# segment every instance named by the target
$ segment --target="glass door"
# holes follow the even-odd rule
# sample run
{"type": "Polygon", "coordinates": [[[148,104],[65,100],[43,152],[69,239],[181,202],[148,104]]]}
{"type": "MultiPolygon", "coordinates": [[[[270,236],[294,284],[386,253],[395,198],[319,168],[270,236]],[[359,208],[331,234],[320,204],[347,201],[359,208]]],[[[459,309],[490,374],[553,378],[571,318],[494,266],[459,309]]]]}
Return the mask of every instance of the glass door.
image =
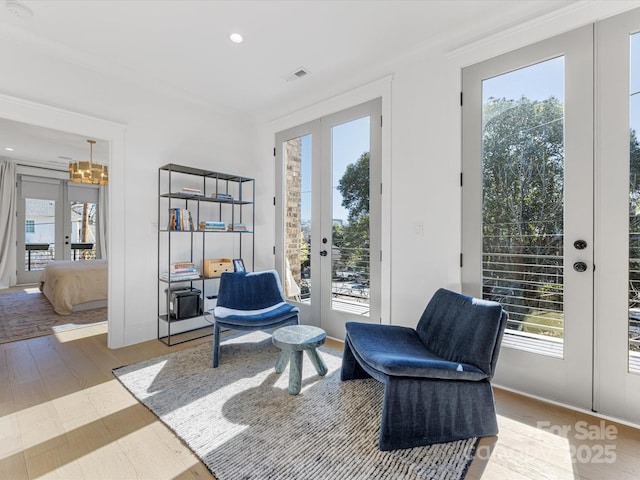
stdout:
{"type": "Polygon", "coordinates": [[[69,238],[64,240],[70,242],[65,249],[65,259],[76,261],[90,260],[98,258],[97,249],[99,236],[97,219],[98,201],[98,189],[102,187],[65,182],[67,190],[67,207],[63,221],[63,228],[68,230],[69,238]]]}
{"type": "Polygon", "coordinates": [[[501,302],[510,315],[495,381],[499,384],[588,408],[592,406],[593,250],[592,26],[581,29],[465,69],[463,73],[463,289],[466,293],[501,302]]]}
{"type": "Polygon", "coordinates": [[[598,162],[596,173],[596,188],[600,193],[596,213],[598,220],[598,249],[596,276],[598,294],[595,305],[596,323],[594,344],[596,360],[594,370],[595,389],[594,409],[599,412],[640,423],[640,264],[640,138],[640,15],[639,9],[600,22],[599,27],[597,82],[596,96],[598,100],[599,122],[597,145],[598,162]]]}
{"type": "Polygon", "coordinates": [[[18,206],[17,255],[17,284],[37,283],[41,273],[49,262],[64,258],[64,234],[62,220],[64,216],[64,205],[62,181],[54,179],[28,176],[19,176],[18,206]]]}
{"type": "Polygon", "coordinates": [[[38,283],[41,273],[49,262],[56,260],[65,260],[82,261],[96,258],[98,188],[94,186],[75,185],[63,180],[21,175],[19,179],[17,271],[17,280],[19,284],[38,283]]]}
{"type": "Polygon", "coordinates": [[[287,298],[300,304],[303,322],[320,326],[331,336],[342,338],[344,334],[344,323],[350,319],[380,322],[380,182],[381,172],[380,101],[376,100],[278,134],[276,138],[276,155],[279,171],[279,196],[283,201],[278,217],[278,246],[276,250],[277,264],[283,268],[283,283],[287,298]]]}

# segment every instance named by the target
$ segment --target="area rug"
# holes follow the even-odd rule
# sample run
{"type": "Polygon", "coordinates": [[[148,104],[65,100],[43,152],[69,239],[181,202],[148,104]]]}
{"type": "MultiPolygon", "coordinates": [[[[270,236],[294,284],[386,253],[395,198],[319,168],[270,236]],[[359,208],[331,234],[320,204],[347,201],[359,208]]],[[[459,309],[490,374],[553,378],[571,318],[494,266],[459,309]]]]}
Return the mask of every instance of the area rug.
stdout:
{"type": "Polygon", "coordinates": [[[280,351],[271,344],[271,335],[263,331],[227,338],[221,345],[219,368],[211,368],[211,342],[114,370],[114,374],[130,392],[160,418],[202,461],[218,480],[263,479],[303,480],[316,479],[425,479],[458,480],[463,478],[475,451],[478,439],[473,439],[410,449],[381,452],[377,447],[382,400],[382,384],[374,380],[340,381],[341,353],[323,347],[319,350],[330,372],[324,377],[318,376],[308,358],[304,355],[302,392],[294,397],[287,392],[289,367],[280,375],[273,368],[280,351]]]}
{"type": "Polygon", "coordinates": [[[57,314],[47,299],[37,288],[37,287],[15,290],[0,294],[0,343],[16,341],[50,334],[71,329],[83,327],[107,321],[107,307],[79,312],[66,316],[57,314]]]}

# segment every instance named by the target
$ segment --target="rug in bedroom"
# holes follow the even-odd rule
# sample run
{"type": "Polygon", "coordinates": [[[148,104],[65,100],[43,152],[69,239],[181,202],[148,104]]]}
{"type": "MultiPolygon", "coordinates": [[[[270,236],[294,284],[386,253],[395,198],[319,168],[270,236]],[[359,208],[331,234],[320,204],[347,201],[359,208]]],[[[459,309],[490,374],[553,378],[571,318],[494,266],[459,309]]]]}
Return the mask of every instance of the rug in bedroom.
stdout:
{"type": "Polygon", "coordinates": [[[477,440],[473,439],[410,449],[382,452],[377,447],[382,400],[382,385],[374,380],[340,381],[341,353],[324,347],[319,350],[329,369],[326,377],[318,377],[306,354],[304,358],[302,390],[296,397],[288,394],[288,366],[283,374],[276,374],[273,367],[280,351],[272,345],[270,335],[262,331],[227,338],[221,346],[220,365],[216,370],[211,367],[211,342],[113,370],[114,374],[131,393],[161,419],[201,460],[218,480],[255,479],[297,480],[302,479],[443,479],[458,480],[463,478],[475,451],[477,440]]]}
{"type": "Polygon", "coordinates": [[[83,327],[107,321],[107,307],[84,311],[65,316],[57,314],[45,296],[41,293],[37,287],[27,287],[25,288],[13,288],[8,292],[0,292],[0,343],[4,343],[47,335],[66,330],[83,327]]]}

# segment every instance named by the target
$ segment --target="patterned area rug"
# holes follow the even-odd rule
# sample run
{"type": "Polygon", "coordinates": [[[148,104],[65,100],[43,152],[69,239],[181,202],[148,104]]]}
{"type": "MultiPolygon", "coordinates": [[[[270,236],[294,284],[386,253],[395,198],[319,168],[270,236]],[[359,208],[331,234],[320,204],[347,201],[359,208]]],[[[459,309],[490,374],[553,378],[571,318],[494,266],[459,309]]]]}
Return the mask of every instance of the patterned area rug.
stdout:
{"type": "Polygon", "coordinates": [[[273,368],[279,352],[271,343],[271,336],[263,331],[227,338],[221,347],[219,368],[211,368],[211,342],[114,370],[114,376],[182,439],[203,462],[218,480],[261,479],[295,480],[306,479],[425,479],[458,480],[463,478],[475,451],[477,440],[473,439],[410,449],[381,452],[377,447],[382,400],[382,385],[374,380],[340,381],[341,353],[325,348],[319,350],[330,372],[324,377],[318,377],[308,357],[304,355],[302,391],[297,397],[287,393],[289,367],[280,375],[273,368]]]}
{"type": "Polygon", "coordinates": [[[61,331],[90,325],[107,321],[107,307],[84,311],[65,316],[57,314],[45,296],[35,287],[16,290],[0,294],[0,343],[4,343],[51,334],[61,331]]]}

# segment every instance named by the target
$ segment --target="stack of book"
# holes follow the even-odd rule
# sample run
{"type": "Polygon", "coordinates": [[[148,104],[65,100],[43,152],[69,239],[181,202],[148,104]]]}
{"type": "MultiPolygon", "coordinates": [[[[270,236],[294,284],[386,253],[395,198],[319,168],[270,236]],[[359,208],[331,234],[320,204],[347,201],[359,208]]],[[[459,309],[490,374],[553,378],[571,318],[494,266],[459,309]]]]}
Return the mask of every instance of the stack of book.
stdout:
{"type": "Polygon", "coordinates": [[[194,230],[194,226],[191,214],[189,211],[183,208],[169,208],[169,221],[168,230],[179,231],[190,231],[194,230]]]}
{"type": "Polygon", "coordinates": [[[228,225],[228,231],[247,231],[247,228],[245,224],[243,223],[234,223],[228,225]]]}
{"type": "Polygon", "coordinates": [[[213,198],[219,200],[231,201],[233,200],[233,196],[231,194],[221,193],[214,193],[210,196],[213,198]]]}
{"type": "Polygon", "coordinates": [[[180,262],[176,263],[171,263],[169,272],[164,272],[160,275],[163,280],[176,281],[199,279],[200,275],[196,266],[193,262],[180,262]]]}
{"type": "Polygon", "coordinates": [[[226,230],[226,226],[224,222],[212,221],[201,221],[199,224],[199,229],[202,231],[224,231],[226,230]]]}

